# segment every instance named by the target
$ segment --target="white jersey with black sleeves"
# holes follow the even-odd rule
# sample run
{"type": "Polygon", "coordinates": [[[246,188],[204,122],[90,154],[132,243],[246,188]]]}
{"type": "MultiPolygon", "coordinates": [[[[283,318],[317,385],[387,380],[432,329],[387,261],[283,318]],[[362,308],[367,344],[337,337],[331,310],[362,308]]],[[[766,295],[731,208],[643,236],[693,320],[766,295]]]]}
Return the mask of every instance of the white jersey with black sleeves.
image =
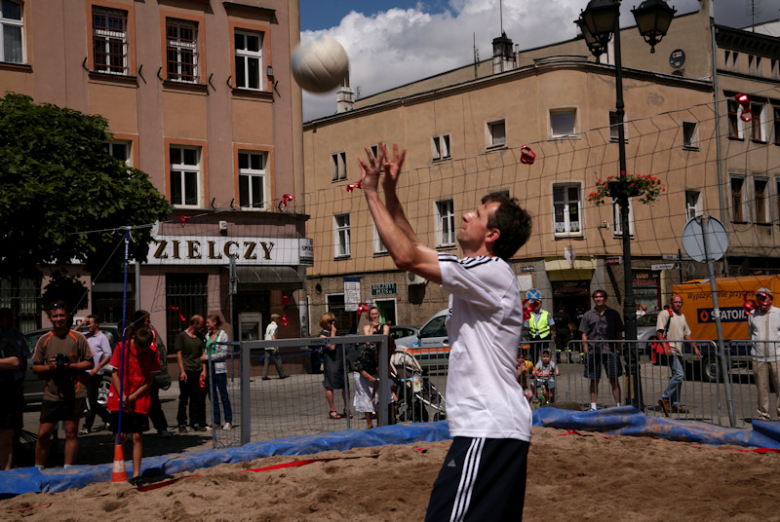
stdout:
{"type": "Polygon", "coordinates": [[[522,306],[516,276],[507,262],[499,258],[485,256],[459,259],[454,255],[441,253],[439,257],[443,289],[450,293],[450,315],[447,323],[450,346],[449,373],[447,384],[447,417],[451,436],[495,438],[509,438],[531,441],[532,412],[517,381],[516,360],[523,325],[522,306]]]}

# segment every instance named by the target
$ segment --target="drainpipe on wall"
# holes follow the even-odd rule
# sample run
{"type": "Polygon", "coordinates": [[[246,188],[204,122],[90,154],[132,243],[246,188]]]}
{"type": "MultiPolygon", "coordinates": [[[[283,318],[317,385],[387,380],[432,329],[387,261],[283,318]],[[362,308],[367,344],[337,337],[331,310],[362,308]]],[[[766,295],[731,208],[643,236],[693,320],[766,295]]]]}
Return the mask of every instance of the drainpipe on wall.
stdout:
{"type": "MultiPolygon", "coordinates": [[[[717,53],[716,36],[712,2],[708,1],[712,51],[712,79],[713,83],[715,104],[714,105],[716,140],[716,154],[720,218],[721,222],[726,222],[726,214],[725,210],[722,165],[721,134],[719,106],[719,96],[720,92],[718,87],[717,70],[717,53]]],[[[724,256],[724,263],[723,270],[724,274],[728,274],[728,255],[724,256]]]]}

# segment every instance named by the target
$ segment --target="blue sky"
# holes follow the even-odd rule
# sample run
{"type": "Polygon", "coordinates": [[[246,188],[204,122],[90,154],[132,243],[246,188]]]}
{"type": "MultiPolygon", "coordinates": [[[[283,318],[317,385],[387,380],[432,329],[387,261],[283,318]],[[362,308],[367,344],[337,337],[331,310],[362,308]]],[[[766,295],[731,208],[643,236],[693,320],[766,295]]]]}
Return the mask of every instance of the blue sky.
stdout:
{"type": "MultiPolygon", "coordinates": [[[[316,34],[329,34],[344,46],[350,58],[350,86],[357,89],[359,98],[474,62],[474,40],[482,61],[491,55],[493,38],[499,36],[502,24],[499,14],[499,0],[300,0],[302,41],[316,34]]],[[[503,29],[522,50],[576,37],[575,20],[589,0],[503,0],[503,29]]],[[[780,0],[715,0],[715,23],[743,28],[751,23],[751,6],[755,5],[756,23],[780,19],[780,0]]],[[[319,95],[304,93],[304,122],[336,113],[335,92],[319,95]]],[[[630,9],[640,4],[642,0],[624,0],[621,12],[621,25],[628,26],[635,24],[630,9]]],[[[666,0],[681,14],[696,11],[699,0],[666,0]]]]}

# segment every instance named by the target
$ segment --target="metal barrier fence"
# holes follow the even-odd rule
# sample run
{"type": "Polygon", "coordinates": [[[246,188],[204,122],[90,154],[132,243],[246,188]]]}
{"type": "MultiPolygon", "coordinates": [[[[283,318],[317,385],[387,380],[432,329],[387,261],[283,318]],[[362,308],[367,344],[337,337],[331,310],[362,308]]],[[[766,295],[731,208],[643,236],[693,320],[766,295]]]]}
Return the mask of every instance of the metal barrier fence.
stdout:
{"type": "MultiPolygon", "coordinates": [[[[386,375],[395,385],[394,409],[378,408],[377,426],[393,422],[422,422],[446,419],[446,385],[449,357],[449,347],[430,347],[400,348],[388,359],[386,336],[376,335],[230,343],[227,364],[228,394],[231,400],[234,430],[213,430],[215,447],[234,446],[252,441],[367,427],[364,414],[354,412],[355,380],[352,364],[363,343],[376,343],[380,346],[378,376],[386,375]],[[336,345],[342,364],[344,391],[336,390],[334,400],[337,414],[348,413],[342,420],[331,420],[316,353],[325,345],[336,345]],[[279,347],[283,370],[288,377],[280,380],[274,364],[270,365],[268,381],[262,378],[265,359],[274,347],[279,347]]],[[[691,342],[683,341],[682,355],[678,360],[665,354],[653,354],[652,341],[598,341],[622,346],[621,364],[622,374],[617,380],[620,403],[638,406],[645,414],[699,421],[720,426],[749,427],[753,419],[759,418],[756,408],[759,400],[752,352],[762,341],[727,341],[725,353],[713,341],[693,341],[700,350],[701,358],[696,356],[691,342]],[[676,381],[672,381],[674,364],[678,364],[676,381]],[[667,401],[667,412],[661,402],[662,398],[667,401]]],[[[598,386],[590,384],[595,371],[595,359],[584,354],[583,341],[571,341],[561,352],[549,341],[522,342],[521,348],[535,366],[544,349],[549,349],[553,361],[558,360],[559,375],[555,379],[555,400],[560,406],[587,411],[594,401],[599,409],[614,407],[617,402],[603,360],[598,386]]],[[[377,392],[379,404],[387,404],[390,399],[388,386],[380,385],[377,392]]],[[[778,407],[771,396],[766,413],[771,420],[778,420],[778,407]]],[[[591,340],[589,349],[596,350],[596,342],[591,340]]],[[[206,412],[211,419],[210,403],[206,412]]]]}
{"type": "MultiPolygon", "coordinates": [[[[224,430],[213,424],[212,402],[206,405],[207,418],[212,419],[214,447],[227,447],[241,445],[255,441],[352,429],[361,429],[367,426],[365,415],[354,411],[353,403],[355,395],[355,372],[350,371],[362,345],[369,343],[378,345],[378,374],[380,381],[376,394],[377,404],[388,404],[389,388],[380,384],[387,382],[389,371],[386,335],[308,338],[265,341],[227,342],[229,349],[226,361],[227,377],[227,394],[230,399],[234,429],[224,430]],[[336,345],[344,388],[335,390],[333,399],[338,415],[346,414],[340,419],[332,419],[323,383],[324,374],[314,355],[328,345],[336,345]],[[263,377],[266,357],[274,357],[274,348],[278,349],[284,378],[278,372],[275,364],[269,364],[267,380],[263,377]]],[[[387,425],[390,421],[388,408],[377,408],[375,425],[387,425]]],[[[209,390],[209,396],[213,402],[213,390],[209,390]]]]}

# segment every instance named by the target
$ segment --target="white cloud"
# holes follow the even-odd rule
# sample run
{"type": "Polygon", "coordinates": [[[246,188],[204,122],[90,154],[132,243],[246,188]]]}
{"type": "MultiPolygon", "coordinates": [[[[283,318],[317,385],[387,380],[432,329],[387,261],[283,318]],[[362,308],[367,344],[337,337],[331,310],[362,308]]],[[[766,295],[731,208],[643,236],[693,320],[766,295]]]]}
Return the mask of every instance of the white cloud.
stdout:
{"type": "MultiPolygon", "coordinates": [[[[411,9],[393,9],[370,16],[353,11],[343,18],[340,25],[325,31],[302,32],[301,40],[323,33],[332,36],[344,46],[350,58],[350,83],[354,90],[359,87],[361,96],[366,96],[445,71],[472,63],[474,34],[481,61],[492,56],[492,40],[500,35],[501,25],[498,0],[451,0],[446,12],[433,14],[425,12],[423,2],[411,9]]],[[[521,49],[535,47],[573,38],[577,31],[573,22],[587,4],[586,0],[503,0],[503,30],[521,49]]],[[[304,122],[333,114],[336,110],[336,91],[323,95],[313,95],[304,91],[304,122]]],[[[697,0],[679,0],[673,3],[680,13],[697,9],[697,0]]],[[[630,25],[634,23],[630,10],[624,2],[620,20],[623,25],[630,25]]]]}

